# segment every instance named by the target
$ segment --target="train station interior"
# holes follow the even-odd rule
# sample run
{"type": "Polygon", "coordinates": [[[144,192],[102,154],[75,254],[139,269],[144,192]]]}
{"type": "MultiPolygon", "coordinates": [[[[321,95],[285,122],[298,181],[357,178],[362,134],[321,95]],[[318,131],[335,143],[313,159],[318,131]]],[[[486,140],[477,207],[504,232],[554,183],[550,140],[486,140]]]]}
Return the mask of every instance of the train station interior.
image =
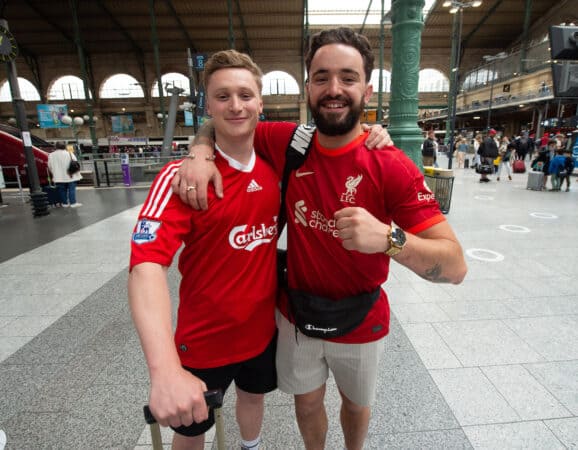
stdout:
{"type": "MultiPolygon", "coordinates": [[[[471,143],[475,135],[493,129],[506,136],[565,137],[578,158],[578,57],[561,62],[552,57],[551,26],[578,31],[578,0],[415,0],[311,1],[214,0],[84,1],[0,0],[0,55],[6,70],[0,70],[0,134],[17,138],[30,131],[34,147],[64,142],[75,150],[82,166],[77,195],[82,208],[48,208],[38,215],[23,156],[10,160],[7,141],[0,140],[0,327],[0,450],[41,449],[152,449],[152,440],[141,411],[149,396],[149,374],[128,307],[127,284],[131,234],[153,178],[168,160],[181,158],[205,117],[202,64],[213,52],[231,47],[250,55],[264,72],[262,121],[311,122],[304,88],[306,81],[304,55],[310,36],[324,29],[347,25],[368,37],[375,54],[374,91],[361,120],[389,128],[394,142],[422,168],[420,147],[429,129],[439,138],[438,168],[450,172],[451,189],[446,193],[444,215],[460,239],[468,266],[467,278],[459,285],[431,284],[395,262],[383,287],[390,300],[392,324],[379,367],[378,390],[364,449],[567,449],[578,447],[578,294],[575,288],[578,262],[578,185],[575,171],[568,191],[527,189],[532,157],[525,160],[526,172],[481,183],[473,166],[474,152],[467,152],[465,168],[447,151],[450,135],[460,134],[471,143]],[[122,177],[122,154],[126,154],[131,177],[122,177]],[[410,138],[399,130],[411,127],[410,138]]],[[[277,391],[267,396],[262,438],[265,449],[303,449],[291,396],[277,391]]],[[[326,449],[344,449],[339,420],[340,395],[331,379],[325,401],[330,418],[326,449]]],[[[233,389],[228,391],[223,408],[226,448],[239,448],[233,389]]],[[[175,263],[168,271],[173,305],[177,304],[180,275],[175,263]]],[[[213,429],[207,435],[206,449],[218,449],[213,429]]],[[[163,448],[170,448],[172,431],[162,428],[163,448]]],[[[564,45],[576,48],[576,32],[564,45]]],[[[39,173],[39,184],[45,183],[46,173],[39,173]]]]}

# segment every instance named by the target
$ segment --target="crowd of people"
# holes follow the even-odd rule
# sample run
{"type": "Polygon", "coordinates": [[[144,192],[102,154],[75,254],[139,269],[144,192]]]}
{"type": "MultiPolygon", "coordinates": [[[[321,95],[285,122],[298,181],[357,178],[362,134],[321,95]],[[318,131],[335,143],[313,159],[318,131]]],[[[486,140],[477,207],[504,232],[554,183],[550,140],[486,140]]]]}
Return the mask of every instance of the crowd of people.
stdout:
{"type": "MultiPolygon", "coordinates": [[[[548,178],[551,183],[550,191],[562,191],[564,183],[566,193],[570,190],[571,178],[575,165],[571,147],[571,136],[561,133],[544,133],[541,138],[537,139],[527,131],[523,131],[519,135],[509,136],[499,133],[494,129],[490,129],[484,134],[478,132],[470,142],[467,137],[460,135],[456,136],[454,155],[457,161],[456,168],[466,168],[467,153],[474,154],[471,167],[480,173],[480,182],[485,183],[490,181],[489,175],[496,175],[496,181],[500,181],[503,170],[510,181],[517,161],[523,161],[525,172],[526,168],[530,170],[543,173],[542,189],[546,191],[548,178]]],[[[435,139],[433,130],[428,130],[422,147],[423,165],[435,165],[437,144],[435,139]]]]}

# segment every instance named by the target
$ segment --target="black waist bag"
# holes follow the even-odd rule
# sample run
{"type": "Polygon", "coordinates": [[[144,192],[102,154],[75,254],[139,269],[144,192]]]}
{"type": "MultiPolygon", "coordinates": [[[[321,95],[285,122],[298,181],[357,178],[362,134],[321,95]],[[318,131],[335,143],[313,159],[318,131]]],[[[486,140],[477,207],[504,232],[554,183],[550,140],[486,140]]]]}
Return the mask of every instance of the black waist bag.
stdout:
{"type": "Polygon", "coordinates": [[[333,338],[345,335],[361,324],[381,294],[379,286],[375,291],[336,300],[310,294],[300,291],[288,289],[289,313],[297,328],[306,336],[317,338],[333,338]]]}

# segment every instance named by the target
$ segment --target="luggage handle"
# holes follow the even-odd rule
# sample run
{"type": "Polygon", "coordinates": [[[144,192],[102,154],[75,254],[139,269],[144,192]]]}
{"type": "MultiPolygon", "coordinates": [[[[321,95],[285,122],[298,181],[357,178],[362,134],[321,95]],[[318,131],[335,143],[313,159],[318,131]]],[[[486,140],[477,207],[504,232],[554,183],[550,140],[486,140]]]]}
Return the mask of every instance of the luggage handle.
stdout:
{"type": "MultiPolygon", "coordinates": [[[[218,408],[222,407],[223,401],[223,394],[221,389],[217,389],[215,390],[209,390],[204,392],[204,397],[208,407],[211,408],[218,408]]],[[[145,405],[143,408],[145,420],[148,425],[156,423],[156,420],[152,414],[150,410],[149,405],[145,405]]]]}

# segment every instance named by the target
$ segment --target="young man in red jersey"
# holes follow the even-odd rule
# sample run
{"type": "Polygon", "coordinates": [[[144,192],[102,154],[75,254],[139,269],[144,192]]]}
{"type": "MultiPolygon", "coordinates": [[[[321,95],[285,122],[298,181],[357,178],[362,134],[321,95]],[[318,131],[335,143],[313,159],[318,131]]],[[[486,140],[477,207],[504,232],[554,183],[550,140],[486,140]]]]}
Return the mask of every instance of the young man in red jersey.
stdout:
{"type": "MultiPolygon", "coordinates": [[[[364,107],[373,92],[369,82],[374,60],[368,40],[347,27],[320,32],[313,37],[306,61],[308,77],[307,85],[308,103],[317,126],[311,151],[305,163],[291,175],[286,195],[288,236],[288,285],[290,293],[284,292],[279,299],[277,365],[279,389],[294,395],[297,420],[306,448],[310,450],[324,449],[328,424],[324,405],[325,385],[330,370],[333,374],[342,399],[340,417],[347,450],[362,449],[367,433],[371,405],[375,397],[377,369],[385,335],[389,332],[389,308],[387,296],[380,286],[388,279],[390,257],[431,282],[461,283],[467,270],[460,244],[441,212],[420,171],[403,152],[392,147],[382,151],[368,151],[365,145],[367,134],[363,132],[359,121],[364,107]],[[310,328],[300,326],[293,313],[297,301],[308,302],[313,297],[341,304],[354,302],[365,303],[366,293],[378,292],[360,324],[346,334],[329,338],[310,337],[310,328]]],[[[255,149],[269,161],[280,176],[283,170],[286,148],[296,125],[286,123],[260,123],[256,130],[255,149]]],[[[193,180],[206,180],[216,174],[212,171],[207,175],[208,164],[200,160],[181,167],[180,174],[189,183],[193,180]]],[[[203,199],[183,191],[181,182],[180,192],[185,201],[203,206],[203,199]]],[[[194,151],[199,154],[209,150],[194,146],[194,151]]]]}
{"type": "Polygon", "coordinates": [[[183,161],[171,162],[162,169],[152,185],[132,236],[129,284],[129,300],[133,319],[139,335],[150,373],[150,409],[158,422],[175,430],[173,449],[204,449],[204,434],[214,423],[213,414],[208,412],[202,393],[208,389],[226,389],[234,380],[237,394],[237,418],[242,440],[241,448],[259,449],[265,394],[276,388],[275,356],[276,334],[275,322],[277,217],[280,206],[279,178],[263,160],[255,155],[253,147],[254,130],[263,106],[261,94],[261,71],[249,57],[233,50],[216,53],[208,60],[205,69],[207,108],[215,125],[215,164],[221,172],[225,189],[231,193],[225,200],[216,202],[214,194],[209,194],[209,211],[194,211],[172,192],[171,180],[183,161]],[[184,242],[184,247],[179,259],[179,269],[182,275],[176,332],[173,338],[167,271],[175,254],[184,242]]]}

